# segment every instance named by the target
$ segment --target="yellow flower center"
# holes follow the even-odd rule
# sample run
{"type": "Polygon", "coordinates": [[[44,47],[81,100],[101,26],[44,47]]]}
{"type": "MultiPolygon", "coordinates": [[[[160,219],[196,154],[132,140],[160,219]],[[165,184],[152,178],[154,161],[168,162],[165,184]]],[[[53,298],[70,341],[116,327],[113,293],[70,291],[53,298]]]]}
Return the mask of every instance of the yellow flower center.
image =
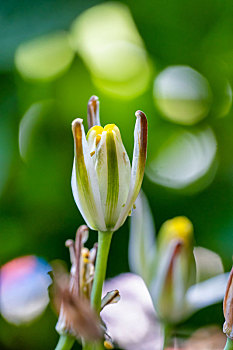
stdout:
{"type": "Polygon", "coordinates": [[[104,127],[104,131],[110,132],[114,131],[112,130],[117,126],[114,124],[108,124],[104,127]]]}
{"type": "Polygon", "coordinates": [[[193,226],[189,219],[185,217],[181,216],[180,217],[176,217],[172,219],[167,221],[166,224],[167,237],[170,239],[177,238],[179,238],[186,243],[187,243],[192,239],[193,231],[193,226]]]}
{"type": "MultiPolygon", "coordinates": [[[[88,134],[92,131],[95,131],[96,135],[96,146],[97,146],[101,139],[101,134],[102,136],[103,131],[110,132],[111,132],[115,129],[113,128],[117,128],[115,124],[107,124],[104,128],[101,126],[95,125],[97,126],[92,127],[89,131],[88,134]]],[[[88,137],[88,135],[86,136],[88,137]]]]}

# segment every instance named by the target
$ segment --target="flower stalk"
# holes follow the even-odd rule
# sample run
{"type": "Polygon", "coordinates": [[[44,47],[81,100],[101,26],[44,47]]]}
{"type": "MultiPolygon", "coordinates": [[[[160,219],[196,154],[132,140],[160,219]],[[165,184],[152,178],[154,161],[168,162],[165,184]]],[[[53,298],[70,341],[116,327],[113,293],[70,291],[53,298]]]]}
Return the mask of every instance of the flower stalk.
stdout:
{"type": "Polygon", "coordinates": [[[95,275],[92,289],[91,298],[91,304],[92,306],[96,311],[98,313],[100,312],[101,304],[101,299],[103,283],[105,278],[107,265],[107,261],[111,242],[113,232],[103,232],[99,231],[98,236],[98,243],[97,258],[95,268],[95,275]]]}
{"type": "Polygon", "coordinates": [[[71,349],[73,345],[75,340],[72,337],[64,335],[61,335],[58,343],[55,349],[56,350],[69,350],[71,349]]]}
{"type": "Polygon", "coordinates": [[[227,338],[227,340],[224,350],[233,350],[233,340],[229,338],[227,338]]]}

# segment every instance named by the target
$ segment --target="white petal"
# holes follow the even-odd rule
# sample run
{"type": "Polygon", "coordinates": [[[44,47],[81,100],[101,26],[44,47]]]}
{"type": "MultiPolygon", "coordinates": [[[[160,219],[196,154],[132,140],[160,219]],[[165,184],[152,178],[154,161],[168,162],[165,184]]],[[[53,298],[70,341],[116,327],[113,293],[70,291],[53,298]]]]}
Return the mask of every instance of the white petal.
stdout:
{"type": "Polygon", "coordinates": [[[120,302],[110,305],[101,312],[101,316],[106,323],[108,332],[115,342],[116,341],[122,349],[129,350],[149,350],[147,349],[159,350],[162,348],[163,336],[161,328],[156,316],[152,301],[148,291],[142,279],[135,274],[125,273],[105,282],[104,287],[104,293],[113,289],[118,289],[121,296],[120,302]]]}
{"type": "Polygon", "coordinates": [[[74,198],[79,209],[87,223],[90,228],[97,230],[106,231],[106,228],[104,220],[103,211],[101,204],[100,195],[96,172],[94,166],[93,160],[90,155],[90,151],[86,140],[84,128],[81,119],[75,119],[72,124],[72,128],[74,136],[75,146],[75,157],[73,169],[72,178],[71,184],[74,198]],[[77,170],[80,172],[77,175],[77,170]]]}
{"type": "Polygon", "coordinates": [[[143,278],[147,285],[151,282],[151,274],[154,269],[155,260],[156,254],[155,233],[155,229],[154,225],[153,218],[149,204],[143,192],[141,191],[135,203],[136,207],[132,215],[130,222],[130,230],[129,253],[129,263],[131,271],[137,273],[143,278]]]}
{"type": "Polygon", "coordinates": [[[131,175],[130,188],[126,203],[121,213],[115,226],[114,230],[117,230],[124,222],[129,214],[134,203],[135,202],[141,187],[142,182],[144,174],[146,158],[147,148],[147,120],[145,114],[138,110],[135,114],[137,118],[135,126],[134,135],[134,147],[132,167],[131,175]]]}
{"type": "Polygon", "coordinates": [[[187,292],[186,297],[188,311],[189,315],[197,310],[208,306],[222,301],[225,293],[227,282],[230,273],[224,273],[200,283],[196,284],[189,288],[187,292]]]}
{"type": "Polygon", "coordinates": [[[220,274],[224,272],[222,261],[219,255],[212,251],[208,249],[201,247],[195,247],[194,249],[194,253],[196,264],[197,282],[200,282],[220,274]]]}
{"type": "Polygon", "coordinates": [[[96,171],[98,178],[100,192],[102,205],[104,209],[104,216],[107,229],[112,231],[128,196],[130,179],[130,163],[126,152],[121,140],[120,133],[116,125],[112,131],[102,131],[101,140],[96,150],[96,171]]]}

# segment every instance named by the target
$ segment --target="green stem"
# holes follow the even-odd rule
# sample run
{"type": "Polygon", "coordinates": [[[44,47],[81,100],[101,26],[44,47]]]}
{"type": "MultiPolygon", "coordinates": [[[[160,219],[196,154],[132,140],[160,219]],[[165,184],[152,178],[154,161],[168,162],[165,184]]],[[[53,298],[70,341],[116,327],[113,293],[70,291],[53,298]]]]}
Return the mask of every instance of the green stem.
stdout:
{"type": "Polygon", "coordinates": [[[227,340],[224,350],[233,350],[233,340],[227,337],[227,340]]]}
{"type": "Polygon", "coordinates": [[[71,349],[73,345],[75,340],[71,337],[65,335],[61,335],[58,343],[55,349],[56,350],[69,350],[71,349]]]}
{"type": "MultiPolygon", "coordinates": [[[[91,299],[91,304],[93,308],[99,314],[101,306],[102,287],[105,279],[107,264],[108,257],[112,236],[112,232],[104,232],[98,231],[98,242],[97,257],[95,267],[95,271],[94,280],[92,288],[91,299]]],[[[83,350],[99,350],[103,349],[102,341],[101,343],[85,343],[83,346],[83,350]]]]}
{"type": "Polygon", "coordinates": [[[105,279],[107,264],[108,256],[113,232],[103,232],[99,231],[98,234],[98,243],[97,258],[95,268],[95,275],[92,289],[91,298],[91,304],[92,306],[96,311],[98,313],[100,312],[102,291],[103,283],[105,279]]]}
{"type": "Polygon", "coordinates": [[[85,343],[82,348],[84,350],[104,350],[103,343],[101,342],[99,343],[85,343]]]}
{"type": "Polygon", "coordinates": [[[171,337],[171,327],[167,324],[165,324],[164,327],[163,331],[164,333],[163,348],[163,350],[167,350],[165,349],[170,345],[171,337]]]}

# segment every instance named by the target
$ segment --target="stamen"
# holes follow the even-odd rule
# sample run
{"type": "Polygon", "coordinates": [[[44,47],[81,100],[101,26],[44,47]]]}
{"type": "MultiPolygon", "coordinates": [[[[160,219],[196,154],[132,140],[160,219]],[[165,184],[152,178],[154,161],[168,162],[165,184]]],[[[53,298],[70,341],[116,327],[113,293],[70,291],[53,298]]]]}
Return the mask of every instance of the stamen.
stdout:
{"type": "Polygon", "coordinates": [[[100,125],[99,114],[99,101],[97,96],[92,96],[89,100],[88,104],[87,113],[88,121],[88,125],[89,129],[95,125],[100,125]]]}
{"type": "Polygon", "coordinates": [[[75,265],[76,261],[76,256],[75,252],[74,241],[72,239],[68,239],[65,243],[65,245],[68,249],[69,247],[70,258],[71,264],[74,265],[75,265]]]}
{"type": "Polygon", "coordinates": [[[93,265],[93,266],[95,265],[97,253],[98,243],[95,243],[93,247],[90,251],[90,261],[93,265]]]}
{"type": "Polygon", "coordinates": [[[82,250],[82,257],[85,258],[89,258],[90,254],[89,249],[85,247],[83,247],[82,250]]]}
{"type": "Polygon", "coordinates": [[[110,132],[117,126],[114,124],[108,124],[104,127],[104,131],[110,132]]]}
{"type": "Polygon", "coordinates": [[[111,349],[109,350],[114,349],[114,347],[112,343],[108,340],[105,340],[104,343],[104,347],[107,349],[111,349]]]}
{"type": "Polygon", "coordinates": [[[101,135],[104,130],[105,129],[101,126],[95,125],[97,126],[92,127],[89,131],[88,133],[92,132],[90,131],[94,131],[97,133],[95,134],[100,134],[101,135]]]}
{"type": "Polygon", "coordinates": [[[97,146],[101,139],[101,135],[97,135],[96,138],[96,146],[97,146]]]}
{"type": "Polygon", "coordinates": [[[93,151],[91,152],[90,153],[91,158],[95,153],[95,151],[93,151]]]}

